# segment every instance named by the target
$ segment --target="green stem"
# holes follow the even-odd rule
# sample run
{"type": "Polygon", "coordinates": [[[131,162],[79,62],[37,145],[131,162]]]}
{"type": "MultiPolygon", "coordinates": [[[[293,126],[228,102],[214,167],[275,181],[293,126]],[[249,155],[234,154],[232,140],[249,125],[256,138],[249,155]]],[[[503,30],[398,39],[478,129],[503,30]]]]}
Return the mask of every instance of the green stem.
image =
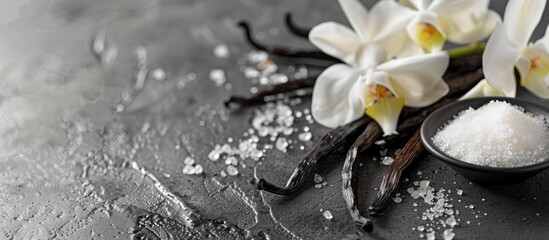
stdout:
{"type": "Polygon", "coordinates": [[[466,56],[474,54],[483,52],[485,48],[486,44],[484,43],[476,43],[461,47],[450,49],[448,51],[449,57],[452,59],[466,56]]]}

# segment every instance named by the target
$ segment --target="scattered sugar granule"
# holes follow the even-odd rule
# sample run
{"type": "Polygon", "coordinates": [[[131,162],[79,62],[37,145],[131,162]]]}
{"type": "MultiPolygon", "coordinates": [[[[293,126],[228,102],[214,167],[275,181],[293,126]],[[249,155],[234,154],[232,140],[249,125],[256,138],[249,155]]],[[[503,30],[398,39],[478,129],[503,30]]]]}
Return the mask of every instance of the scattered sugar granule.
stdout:
{"type": "Polygon", "coordinates": [[[229,58],[230,56],[230,52],[228,46],[224,44],[219,44],[221,45],[216,46],[213,51],[214,56],[218,58],[225,59],[229,58]]]}
{"type": "Polygon", "coordinates": [[[385,145],[386,143],[386,141],[382,139],[382,140],[375,141],[375,145],[385,145]]]}
{"type": "Polygon", "coordinates": [[[281,151],[284,152],[288,151],[286,150],[289,144],[286,138],[278,138],[275,144],[276,148],[281,151]]]}
{"type": "Polygon", "coordinates": [[[225,73],[222,69],[212,69],[209,74],[209,75],[210,80],[212,80],[216,86],[221,87],[226,82],[226,78],[225,73]]]}
{"type": "Polygon", "coordinates": [[[446,240],[452,240],[454,238],[455,234],[452,229],[446,229],[443,234],[443,239],[446,240]]]}
{"type": "Polygon", "coordinates": [[[238,174],[238,169],[235,167],[231,165],[228,165],[227,168],[227,172],[230,176],[234,176],[238,174]]]}
{"type": "Polygon", "coordinates": [[[426,234],[427,239],[430,240],[435,240],[435,232],[430,232],[426,234]]]}
{"type": "Polygon", "coordinates": [[[298,136],[299,140],[302,141],[307,141],[311,140],[312,136],[313,135],[309,132],[302,132],[304,133],[300,133],[298,136]]]}
{"type": "Polygon", "coordinates": [[[383,158],[382,163],[383,165],[387,165],[387,166],[392,164],[394,160],[392,157],[387,156],[383,158]]]}
{"type": "Polygon", "coordinates": [[[534,164],[547,159],[549,155],[547,148],[549,144],[549,125],[543,116],[536,116],[530,113],[526,113],[523,108],[501,101],[492,101],[477,109],[470,108],[462,111],[437,132],[433,139],[436,146],[451,156],[472,164],[495,167],[516,167],[534,164]]]}
{"type": "Polygon", "coordinates": [[[317,183],[321,183],[323,181],[323,177],[318,174],[315,174],[314,177],[314,182],[317,183]]]}
{"type": "Polygon", "coordinates": [[[157,68],[152,71],[152,75],[153,79],[157,80],[158,81],[164,81],[166,79],[167,75],[164,69],[160,68],[157,68]]]}
{"type": "Polygon", "coordinates": [[[333,217],[332,213],[328,210],[327,210],[323,212],[324,219],[325,217],[328,221],[329,220],[333,219],[333,217]]]}

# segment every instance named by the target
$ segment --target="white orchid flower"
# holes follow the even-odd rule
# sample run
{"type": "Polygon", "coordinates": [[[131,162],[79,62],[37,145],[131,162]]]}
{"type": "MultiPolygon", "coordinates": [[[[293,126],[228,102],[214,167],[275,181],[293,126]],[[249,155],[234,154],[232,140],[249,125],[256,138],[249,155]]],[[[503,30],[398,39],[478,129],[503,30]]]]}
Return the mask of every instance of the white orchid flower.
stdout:
{"type": "Polygon", "coordinates": [[[372,46],[376,51],[372,54],[367,54],[372,65],[365,68],[357,68],[344,64],[336,64],[326,69],[318,78],[313,90],[312,103],[312,115],[318,123],[331,128],[347,124],[361,117],[365,113],[377,122],[381,127],[385,135],[396,134],[396,125],[403,106],[418,107],[428,106],[446,95],[449,89],[442,77],[448,65],[449,58],[445,52],[433,54],[416,56],[392,60],[382,63],[376,60],[382,59],[383,52],[381,48],[372,46]]]}
{"type": "Polygon", "coordinates": [[[459,44],[466,44],[476,42],[488,37],[500,20],[499,15],[495,12],[488,9],[489,0],[401,0],[401,4],[410,8],[398,17],[406,20],[407,24],[406,29],[410,38],[420,47],[426,52],[433,52],[440,51],[443,47],[446,40],[459,44]]]}
{"type": "Polygon", "coordinates": [[[354,66],[368,64],[362,62],[364,54],[369,51],[369,45],[376,44],[385,49],[387,58],[392,58],[398,56],[408,56],[423,53],[414,50],[411,46],[404,31],[398,31],[405,24],[407,20],[400,17],[406,9],[394,1],[390,0],[386,0],[380,1],[368,12],[361,3],[356,0],[338,0],[343,11],[351,25],[353,30],[341,24],[333,22],[326,22],[318,25],[310,32],[309,37],[310,41],[317,46],[321,45],[324,52],[340,59],[347,64],[354,66]],[[412,51],[413,52],[403,52],[404,49],[412,51]]]}
{"type": "Polygon", "coordinates": [[[549,98],[549,30],[546,30],[545,36],[534,43],[529,43],[532,34],[541,19],[546,4],[546,0],[510,0],[505,11],[503,24],[498,25],[487,43],[485,51],[483,55],[483,70],[488,84],[478,85],[468,93],[468,95],[477,96],[483,96],[504,95],[510,97],[515,97],[517,86],[514,72],[515,66],[518,70],[520,77],[520,84],[537,96],[543,98],[549,98]],[[489,88],[494,88],[498,91],[490,91],[489,88]]]}

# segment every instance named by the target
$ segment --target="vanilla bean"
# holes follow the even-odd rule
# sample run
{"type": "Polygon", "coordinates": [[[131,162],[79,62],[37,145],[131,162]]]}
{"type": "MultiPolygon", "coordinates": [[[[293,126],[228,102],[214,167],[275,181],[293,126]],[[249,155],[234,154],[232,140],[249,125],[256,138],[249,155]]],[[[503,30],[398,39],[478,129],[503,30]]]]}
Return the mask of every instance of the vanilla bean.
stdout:
{"type": "Polygon", "coordinates": [[[265,103],[265,97],[276,95],[281,93],[285,93],[305,88],[313,87],[315,83],[318,76],[311,76],[305,79],[289,80],[288,82],[275,85],[273,85],[268,88],[246,97],[235,96],[231,96],[229,100],[225,101],[224,105],[228,108],[235,105],[238,107],[245,107],[265,103]]]}
{"type": "Polygon", "coordinates": [[[473,71],[478,69],[482,67],[482,57],[483,53],[476,53],[474,54],[450,59],[448,68],[444,76],[446,78],[451,78],[456,77],[463,73],[473,71]]]}
{"type": "Polygon", "coordinates": [[[299,164],[289,179],[285,187],[278,187],[268,182],[264,179],[260,179],[257,186],[259,190],[264,190],[275,194],[284,195],[289,195],[294,193],[300,189],[305,185],[307,179],[309,179],[315,171],[318,164],[324,157],[332,153],[340,147],[352,141],[365,127],[368,123],[372,122],[370,118],[364,117],[347,125],[338,127],[327,134],[323,138],[307,156],[299,164]]]}
{"type": "Polygon", "coordinates": [[[281,47],[277,47],[267,46],[261,44],[253,38],[249,24],[247,22],[241,21],[238,25],[243,29],[247,40],[249,44],[255,47],[256,49],[264,51],[270,54],[279,56],[295,58],[307,58],[331,61],[335,63],[341,62],[341,60],[328,55],[320,51],[296,51],[281,47]]]}
{"type": "Polygon", "coordinates": [[[296,26],[293,20],[291,13],[286,13],[285,18],[285,23],[287,27],[290,31],[291,32],[298,36],[308,39],[308,36],[311,29],[309,28],[304,28],[296,26]]]}
{"type": "Polygon", "coordinates": [[[419,128],[413,135],[405,145],[400,153],[396,156],[394,161],[389,167],[384,175],[378,194],[376,198],[368,209],[369,216],[380,216],[389,204],[393,195],[395,194],[401,179],[402,174],[414,159],[418,157],[423,152],[424,148],[421,142],[419,128]]]}
{"type": "MultiPolygon", "coordinates": [[[[354,221],[361,225],[365,231],[373,229],[369,219],[361,215],[356,204],[356,197],[354,193],[356,186],[357,179],[352,176],[356,175],[358,161],[357,160],[358,153],[362,152],[372,146],[372,144],[382,136],[382,130],[376,122],[371,122],[351,147],[348,151],[342,171],[342,193],[348,209],[354,221]]],[[[431,112],[453,101],[453,99],[445,98],[432,105],[413,117],[408,118],[400,123],[397,128],[397,131],[401,134],[388,136],[385,140],[388,143],[392,142],[397,139],[405,137],[410,134],[410,130],[418,127],[431,112]]]]}
{"type": "Polygon", "coordinates": [[[356,204],[356,197],[354,193],[357,185],[357,179],[355,176],[359,166],[359,161],[356,161],[358,153],[372,146],[376,140],[382,136],[382,130],[376,122],[370,122],[362,133],[355,141],[347,153],[342,171],[342,193],[348,209],[354,221],[359,224],[365,231],[370,232],[373,230],[373,224],[371,220],[361,215],[356,204]]]}
{"type": "Polygon", "coordinates": [[[481,80],[485,77],[484,76],[480,68],[478,70],[466,73],[456,77],[451,78],[446,81],[449,87],[449,91],[447,95],[447,97],[457,95],[462,95],[473,87],[481,80]]]}

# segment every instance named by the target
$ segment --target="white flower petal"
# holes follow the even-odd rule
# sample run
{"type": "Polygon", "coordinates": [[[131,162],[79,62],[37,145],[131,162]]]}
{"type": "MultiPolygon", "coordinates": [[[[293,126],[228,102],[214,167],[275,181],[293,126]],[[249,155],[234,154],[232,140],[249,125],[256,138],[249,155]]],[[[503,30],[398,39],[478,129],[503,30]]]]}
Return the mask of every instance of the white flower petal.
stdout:
{"type": "Polygon", "coordinates": [[[325,126],[333,128],[350,123],[364,115],[365,106],[361,103],[360,88],[358,78],[361,73],[344,64],[337,64],[328,68],[318,77],[313,90],[312,101],[312,115],[317,122],[325,126]]]}
{"type": "Polygon", "coordinates": [[[518,47],[522,47],[526,46],[534,30],[538,24],[544,11],[546,3],[546,0],[510,0],[505,8],[504,21],[505,30],[513,43],[518,47]]]}
{"type": "Polygon", "coordinates": [[[365,7],[361,3],[356,0],[339,0],[339,3],[343,11],[351,25],[362,41],[367,42],[371,37],[369,33],[372,32],[371,27],[376,23],[370,23],[368,17],[368,13],[365,7]]]}
{"type": "Polygon", "coordinates": [[[316,26],[310,31],[309,36],[310,42],[322,51],[327,54],[337,58],[349,64],[354,65],[355,54],[361,45],[361,42],[353,31],[346,26],[333,22],[325,22],[316,26]]]}
{"type": "Polygon", "coordinates": [[[544,45],[539,42],[535,44],[531,44],[523,50],[521,55],[517,61],[516,67],[521,75],[520,84],[524,87],[529,90],[537,96],[543,98],[549,98],[549,86],[546,81],[547,81],[549,74],[549,57],[545,49],[544,45]]]}
{"type": "Polygon", "coordinates": [[[448,15],[459,14],[463,12],[477,11],[478,13],[485,12],[488,7],[490,0],[433,0],[428,9],[430,11],[436,12],[444,16],[448,15]]]}
{"type": "Polygon", "coordinates": [[[530,59],[521,56],[521,57],[518,58],[515,64],[515,66],[519,73],[521,81],[526,79],[529,73],[531,66],[530,59]]]}
{"type": "Polygon", "coordinates": [[[401,49],[398,51],[392,48],[388,49],[388,56],[396,57],[397,58],[401,58],[419,55],[424,54],[424,52],[422,48],[413,40],[408,36],[407,32],[403,31],[401,31],[397,33],[401,36],[395,36],[395,39],[401,39],[403,42],[401,49]]]}
{"type": "Polygon", "coordinates": [[[526,84],[522,85],[524,87],[530,91],[535,95],[540,98],[549,99],[549,75],[541,76],[533,75],[528,76],[532,78],[527,80],[526,84]]]}
{"type": "Polygon", "coordinates": [[[378,66],[376,69],[386,71],[390,73],[397,73],[401,71],[405,72],[409,70],[427,71],[432,73],[436,75],[442,76],[445,72],[448,66],[449,61],[448,52],[437,52],[437,53],[414,56],[409,57],[405,58],[395,59],[386,62],[378,66]]]}
{"type": "Polygon", "coordinates": [[[400,4],[403,6],[407,7],[411,9],[417,10],[417,8],[409,1],[411,0],[399,0],[400,4]]]}
{"type": "Polygon", "coordinates": [[[391,58],[399,55],[408,40],[409,42],[410,40],[404,31],[409,21],[414,17],[416,12],[408,8],[404,7],[392,0],[381,0],[371,10],[369,19],[371,23],[376,23],[370,25],[372,35],[370,41],[379,44],[385,48],[390,59],[391,58]]]}
{"type": "Polygon", "coordinates": [[[480,97],[497,96],[505,96],[505,94],[491,86],[484,78],[482,81],[481,81],[474,87],[465,94],[458,100],[461,100],[480,97]]]}
{"type": "Polygon", "coordinates": [[[443,81],[442,76],[446,70],[449,62],[449,58],[446,52],[442,52],[434,54],[423,55],[391,60],[377,67],[377,70],[389,73],[389,83],[378,82],[393,91],[397,96],[405,98],[406,102],[405,105],[412,107],[422,107],[427,106],[437,101],[448,93],[449,89],[446,83],[443,81]]]}
{"type": "Polygon", "coordinates": [[[362,46],[356,53],[354,62],[356,64],[352,66],[362,69],[366,69],[374,67],[387,60],[387,55],[383,47],[376,44],[368,44],[362,46]]]}
{"type": "Polygon", "coordinates": [[[396,130],[399,117],[401,112],[404,105],[405,99],[398,97],[386,97],[379,100],[371,106],[366,109],[366,114],[376,121],[380,126],[383,131],[385,136],[396,134],[399,134],[396,130]]]}
{"type": "Polygon", "coordinates": [[[414,6],[417,10],[423,11],[427,10],[433,1],[434,0],[408,0],[408,2],[414,6]]]}
{"type": "Polygon", "coordinates": [[[504,92],[507,97],[515,97],[516,91],[516,80],[514,74],[514,66],[521,51],[511,42],[506,33],[503,25],[498,24],[487,44],[483,56],[483,71],[486,79],[492,86],[500,91],[504,92]]]}
{"type": "Polygon", "coordinates": [[[485,16],[479,16],[478,18],[473,15],[466,17],[453,15],[451,19],[446,18],[445,32],[447,33],[448,39],[449,41],[460,44],[466,44],[480,41],[488,37],[493,31],[496,25],[501,22],[500,16],[495,12],[490,10],[486,12],[485,16]]]}

